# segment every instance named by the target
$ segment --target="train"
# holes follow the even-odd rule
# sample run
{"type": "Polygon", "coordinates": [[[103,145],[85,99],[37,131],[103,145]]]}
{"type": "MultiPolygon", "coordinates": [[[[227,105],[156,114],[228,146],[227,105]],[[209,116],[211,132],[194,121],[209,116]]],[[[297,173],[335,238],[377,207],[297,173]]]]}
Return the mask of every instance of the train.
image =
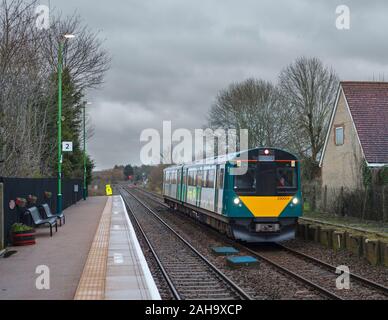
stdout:
{"type": "Polygon", "coordinates": [[[170,166],[163,171],[163,196],[165,203],[173,209],[184,213],[208,225],[231,238],[244,242],[251,243],[282,242],[295,238],[295,234],[298,220],[303,214],[303,202],[301,188],[301,167],[300,162],[296,156],[284,150],[272,148],[257,148],[194,162],[189,164],[170,166]],[[236,174],[239,168],[240,172],[236,174]]]}

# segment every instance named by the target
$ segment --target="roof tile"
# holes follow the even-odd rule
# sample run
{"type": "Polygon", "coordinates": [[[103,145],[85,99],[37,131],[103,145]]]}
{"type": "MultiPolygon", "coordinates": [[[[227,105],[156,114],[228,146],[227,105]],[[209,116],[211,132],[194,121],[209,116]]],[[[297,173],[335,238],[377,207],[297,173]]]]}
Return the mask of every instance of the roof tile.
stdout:
{"type": "Polygon", "coordinates": [[[388,82],[342,82],[341,84],[349,106],[361,143],[367,161],[371,164],[388,164],[388,82]]]}

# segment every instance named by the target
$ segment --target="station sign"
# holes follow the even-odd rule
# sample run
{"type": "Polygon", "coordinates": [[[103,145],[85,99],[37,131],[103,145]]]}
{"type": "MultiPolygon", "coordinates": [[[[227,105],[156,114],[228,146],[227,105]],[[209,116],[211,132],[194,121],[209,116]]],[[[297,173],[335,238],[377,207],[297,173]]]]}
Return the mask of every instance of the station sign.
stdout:
{"type": "Polygon", "coordinates": [[[62,142],[62,151],[65,152],[73,152],[73,142],[62,142]]]}
{"type": "Polygon", "coordinates": [[[111,196],[113,195],[113,191],[111,185],[106,185],[106,194],[107,196],[111,196]]]}

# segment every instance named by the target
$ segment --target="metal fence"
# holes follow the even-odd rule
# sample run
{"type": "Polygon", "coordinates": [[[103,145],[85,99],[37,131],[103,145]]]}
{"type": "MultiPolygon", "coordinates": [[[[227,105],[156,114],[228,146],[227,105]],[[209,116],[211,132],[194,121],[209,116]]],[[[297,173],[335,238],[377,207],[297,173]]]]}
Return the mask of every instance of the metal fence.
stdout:
{"type": "Polygon", "coordinates": [[[346,216],[359,218],[363,220],[388,221],[388,186],[375,186],[363,189],[351,190],[344,188],[329,188],[326,186],[322,186],[318,183],[312,183],[303,186],[303,195],[305,203],[305,209],[308,211],[317,212],[341,216],[346,216]]]}
{"type": "MultiPolygon", "coordinates": [[[[57,207],[57,200],[56,196],[57,192],[57,179],[53,178],[39,179],[7,178],[0,178],[0,183],[3,187],[2,198],[0,194],[0,200],[3,199],[3,204],[0,209],[0,214],[3,209],[3,236],[5,244],[9,244],[10,240],[10,230],[13,224],[19,222],[29,224],[31,223],[30,219],[26,218],[24,214],[25,210],[17,207],[13,209],[11,203],[18,198],[22,198],[27,199],[29,195],[36,196],[37,200],[35,207],[47,202],[50,206],[52,211],[56,213],[57,207]],[[46,191],[52,193],[52,197],[48,199],[45,195],[46,191]]],[[[63,196],[63,210],[71,206],[81,200],[83,196],[82,191],[82,179],[70,179],[68,180],[63,180],[62,190],[63,196]]]]}

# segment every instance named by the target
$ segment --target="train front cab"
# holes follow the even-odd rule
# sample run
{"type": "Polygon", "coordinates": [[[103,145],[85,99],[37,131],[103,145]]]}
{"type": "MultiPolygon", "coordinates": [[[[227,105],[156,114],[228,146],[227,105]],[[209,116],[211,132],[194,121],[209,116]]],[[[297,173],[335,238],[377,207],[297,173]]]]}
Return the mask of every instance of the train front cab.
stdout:
{"type": "Polygon", "coordinates": [[[230,224],[234,237],[239,240],[250,242],[279,242],[294,239],[298,219],[302,214],[302,201],[300,171],[300,164],[296,157],[289,153],[280,150],[268,149],[255,149],[248,152],[248,162],[230,161],[228,165],[228,172],[233,168],[240,166],[247,166],[247,174],[239,176],[228,175],[224,198],[226,213],[230,219],[230,224]]]}

